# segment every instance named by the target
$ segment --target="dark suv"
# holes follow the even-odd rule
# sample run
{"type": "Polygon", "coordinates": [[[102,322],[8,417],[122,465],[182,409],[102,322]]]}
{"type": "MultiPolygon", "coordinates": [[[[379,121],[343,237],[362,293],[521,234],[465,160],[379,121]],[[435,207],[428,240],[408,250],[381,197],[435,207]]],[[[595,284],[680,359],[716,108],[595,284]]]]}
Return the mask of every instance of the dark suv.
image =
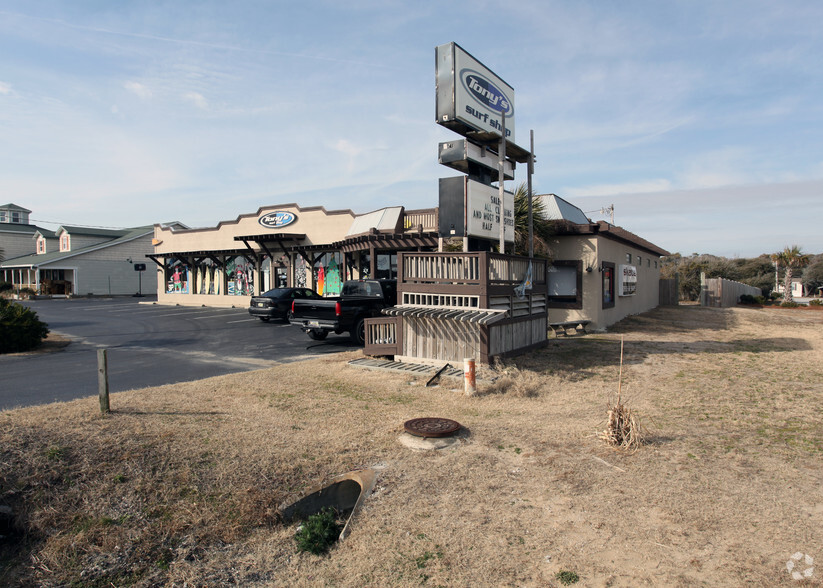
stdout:
{"type": "Polygon", "coordinates": [[[321,299],[322,297],[313,290],[306,288],[276,288],[266,292],[259,296],[255,296],[251,298],[250,305],[248,310],[250,315],[258,318],[262,321],[267,322],[273,318],[277,318],[289,321],[291,314],[292,301],[296,299],[321,299]]]}

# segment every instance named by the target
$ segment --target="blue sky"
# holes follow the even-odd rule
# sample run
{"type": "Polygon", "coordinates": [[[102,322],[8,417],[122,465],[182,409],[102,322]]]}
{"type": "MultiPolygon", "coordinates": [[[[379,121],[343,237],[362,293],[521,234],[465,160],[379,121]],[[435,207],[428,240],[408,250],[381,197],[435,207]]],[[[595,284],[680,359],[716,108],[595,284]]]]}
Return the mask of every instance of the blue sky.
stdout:
{"type": "MultiPolygon", "coordinates": [[[[527,148],[530,129],[535,135],[535,192],[557,194],[590,212],[614,203],[615,223],[670,251],[748,257],[798,244],[809,253],[823,252],[823,5],[820,1],[562,1],[474,2],[311,1],[27,1],[0,0],[0,200],[31,208],[33,222],[52,228],[49,222],[121,227],[177,220],[192,226],[211,226],[268,205],[288,203],[364,212],[389,205],[423,208],[437,206],[437,178],[456,174],[437,164],[437,144],[457,136],[434,123],[434,48],[455,40],[515,89],[517,143],[527,148]]],[[[523,165],[509,188],[526,179],[523,165]]]]}

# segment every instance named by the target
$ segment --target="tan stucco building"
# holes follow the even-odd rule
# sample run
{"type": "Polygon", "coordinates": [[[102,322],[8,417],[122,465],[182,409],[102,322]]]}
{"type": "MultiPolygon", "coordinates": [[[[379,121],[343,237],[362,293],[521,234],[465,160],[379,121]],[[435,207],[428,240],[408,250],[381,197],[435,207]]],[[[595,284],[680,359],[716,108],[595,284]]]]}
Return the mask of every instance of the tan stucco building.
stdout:
{"type": "Polygon", "coordinates": [[[551,243],[552,262],[549,268],[549,323],[556,323],[578,320],[590,320],[589,329],[602,330],[627,316],[644,312],[659,305],[660,258],[669,254],[667,251],[624,229],[604,221],[591,222],[581,210],[555,195],[546,195],[545,199],[547,215],[554,225],[555,235],[551,243]]]}
{"type": "Polygon", "coordinates": [[[398,251],[426,251],[438,248],[435,210],[406,211],[403,207],[389,207],[358,216],[350,210],[327,210],[322,207],[302,208],[295,203],[264,207],[209,228],[188,228],[178,223],[154,226],[154,253],[149,257],[155,262],[158,275],[158,302],[170,304],[220,306],[247,306],[250,297],[275,287],[308,286],[325,295],[337,295],[343,280],[364,277],[395,278],[398,251]]]}
{"type": "MultiPolygon", "coordinates": [[[[275,287],[310,287],[325,295],[337,295],[342,281],[364,277],[397,278],[397,252],[402,251],[437,251],[440,247],[437,209],[407,210],[400,205],[358,215],[349,210],[327,210],[322,207],[302,207],[292,203],[264,207],[209,228],[189,228],[178,223],[154,225],[154,253],[149,256],[156,264],[158,303],[170,304],[243,307],[248,304],[251,296],[275,287]]],[[[551,244],[552,260],[548,269],[548,321],[591,320],[589,328],[601,330],[629,315],[640,313],[658,306],[660,258],[668,252],[619,227],[603,222],[591,222],[580,209],[551,194],[545,202],[549,219],[555,222],[555,236],[551,244]]]]}

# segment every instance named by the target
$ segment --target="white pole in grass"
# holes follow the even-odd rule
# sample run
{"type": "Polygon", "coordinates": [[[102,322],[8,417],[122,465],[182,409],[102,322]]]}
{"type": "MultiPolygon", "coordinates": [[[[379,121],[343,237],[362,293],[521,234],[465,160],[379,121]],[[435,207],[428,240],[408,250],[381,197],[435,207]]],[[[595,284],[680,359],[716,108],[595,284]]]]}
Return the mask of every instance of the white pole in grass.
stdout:
{"type": "Polygon", "coordinates": [[[476,392],[476,366],[474,358],[464,358],[464,373],[465,395],[470,396],[474,395],[476,392]]]}

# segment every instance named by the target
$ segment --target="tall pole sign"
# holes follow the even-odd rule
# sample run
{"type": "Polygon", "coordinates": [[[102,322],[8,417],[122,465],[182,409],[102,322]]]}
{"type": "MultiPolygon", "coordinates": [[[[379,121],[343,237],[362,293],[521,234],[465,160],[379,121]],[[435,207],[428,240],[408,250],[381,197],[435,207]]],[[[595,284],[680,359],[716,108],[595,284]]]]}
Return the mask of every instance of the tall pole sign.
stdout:
{"type": "Polygon", "coordinates": [[[440,181],[439,227],[441,237],[460,236],[468,243],[467,239],[494,240],[493,234],[499,236],[498,248],[501,253],[505,252],[505,243],[514,241],[514,196],[505,190],[505,179],[513,179],[515,164],[529,162],[529,152],[515,144],[515,90],[488,68],[454,42],[436,47],[436,122],[441,125],[465,137],[466,146],[456,150],[448,143],[440,145],[441,163],[468,174],[468,181],[461,184],[447,178],[440,181]],[[493,182],[497,182],[497,195],[480,210],[472,207],[477,201],[469,192],[472,185],[483,184],[490,189],[493,182]],[[462,185],[465,191],[461,194],[457,189],[462,185]],[[497,161],[496,170],[493,163],[495,154],[497,161]],[[483,163],[488,156],[489,164],[483,163]]]}
{"type": "MultiPolygon", "coordinates": [[[[504,171],[504,165],[506,158],[506,131],[505,116],[502,119],[502,126],[500,139],[498,173],[499,195],[499,200],[502,204],[504,201],[504,186],[505,182],[504,171]]],[[[499,245],[499,253],[505,253],[505,222],[500,222],[499,245]]]]}

